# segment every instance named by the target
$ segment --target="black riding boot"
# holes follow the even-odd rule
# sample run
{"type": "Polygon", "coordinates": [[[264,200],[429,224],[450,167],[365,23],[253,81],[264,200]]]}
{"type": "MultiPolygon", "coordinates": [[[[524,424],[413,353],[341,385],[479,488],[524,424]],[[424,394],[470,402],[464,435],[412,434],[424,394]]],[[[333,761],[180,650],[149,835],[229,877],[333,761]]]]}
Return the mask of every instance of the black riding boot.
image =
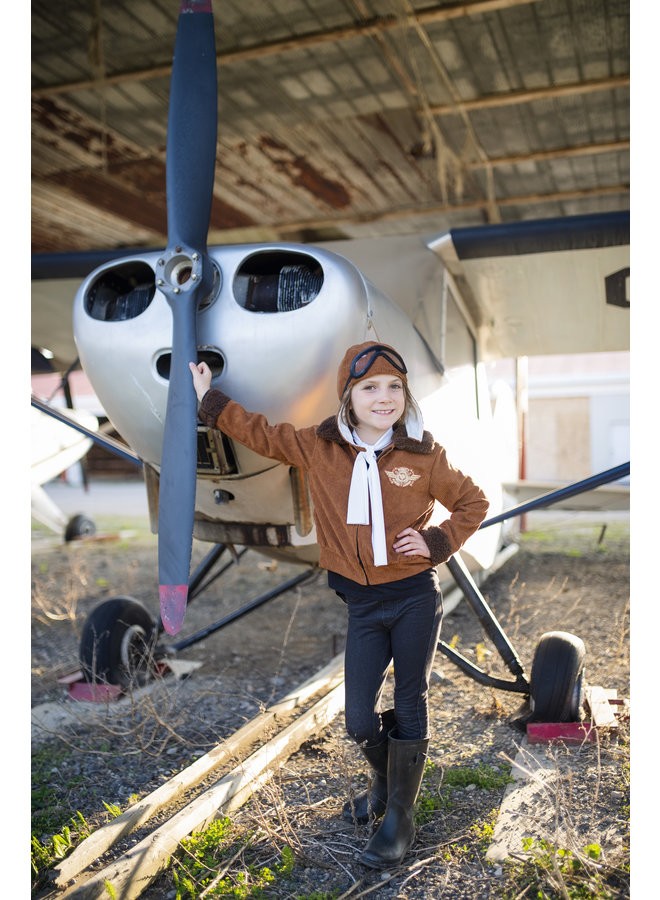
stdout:
{"type": "Polygon", "coordinates": [[[387,783],[388,759],[388,735],[395,726],[394,710],[390,709],[383,712],[381,716],[384,733],[380,742],[371,746],[364,746],[360,747],[372,770],[370,786],[363,792],[345,803],[343,810],[343,816],[347,821],[359,824],[366,824],[372,819],[376,819],[382,816],[386,810],[388,792],[387,783]]]}
{"type": "Polygon", "coordinates": [[[360,859],[363,864],[373,868],[386,868],[398,865],[412,845],[415,837],[414,814],[414,806],[422,780],[427,755],[429,740],[401,741],[391,735],[389,739],[388,774],[388,798],[386,811],[382,822],[367,844],[360,859]]]}

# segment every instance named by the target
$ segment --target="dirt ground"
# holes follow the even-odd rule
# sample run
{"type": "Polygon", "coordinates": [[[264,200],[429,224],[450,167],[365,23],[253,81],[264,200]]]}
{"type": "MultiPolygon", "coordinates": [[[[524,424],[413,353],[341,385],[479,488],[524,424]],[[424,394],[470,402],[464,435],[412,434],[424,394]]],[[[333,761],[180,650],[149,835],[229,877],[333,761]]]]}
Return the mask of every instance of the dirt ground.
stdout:
{"type": "MultiPolygon", "coordinates": [[[[345,607],[320,577],[274,600],[178,655],[200,665],[187,680],[167,682],[155,703],[134,705],[125,717],[110,716],[90,729],[82,717],[63,729],[38,729],[32,740],[35,761],[49,753],[52,763],[48,777],[50,812],[81,812],[91,827],[108,820],[107,804],[123,809],[151,791],[319,669],[344,648],[345,607]]],[[[341,716],[293,756],[274,781],[231,817],[239,829],[260,831],[254,849],[259,865],[273,864],[284,845],[292,847],[297,864],[263,896],[299,898],[312,896],[394,898],[482,898],[516,896],[514,875],[507,865],[486,863],[482,844],[501,804],[505,788],[455,787],[448,802],[419,827],[415,847],[398,870],[382,874],[363,868],[357,858],[371,830],[344,822],[340,810],[349,791],[365,781],[366,770],[358,752],[345,735],[341,716]]],[[[547,631],[572,632],[586,642],[586,683],[616,690],[620,698],[630,697],[629,622],[629,531],[626,523],[576,525],[559,520],[525,536],[518,551],[481,589],[529,673],[538,638],[547,631]]],[[[156,617],[156,540],[144,535],[68,546],[32,541],[32,707],[54,702],[67,707],[66,689],[57,679],[76,666],[81,629],[90,609],[112,596],[129,595],[143,602],[156,617]]],[[[423,789],[437,794],[445,770],[489,768],[507,774],[525,736],[512,722],[521,704],[521,696],[480,686],[438,653],[431,691],[432,740],[429,753],[436,775],[423,789]]],[[[600,845],[613,897],[630,896],[625,876],[628,839],[628,726],[623,722],[618,732],[577,748],[556,747],[556,753],[570,758],[570,775],[562,780],[561,816],[578,846],[600,845]]],[[[301,571],[297,566],[270,562],[251,551],[189,606],[182,637],[196,632],[301,571]]],[[[442,638],[495,675],[511,677],[465,602],[444,621],[442,638]]],[[[148,900],[176,897],[171,868],[142,894],[148,900]]],[[[33,897],[58,896],[42,878],[37,881],[33,897]]],[[[143,836],[141,832],[124,841],[123,850],[143,836]]],[[[197,560],[204,548],[194,546],[197,560]]],[[[91,870],[107,864],[104,857],[91,870]]]]}

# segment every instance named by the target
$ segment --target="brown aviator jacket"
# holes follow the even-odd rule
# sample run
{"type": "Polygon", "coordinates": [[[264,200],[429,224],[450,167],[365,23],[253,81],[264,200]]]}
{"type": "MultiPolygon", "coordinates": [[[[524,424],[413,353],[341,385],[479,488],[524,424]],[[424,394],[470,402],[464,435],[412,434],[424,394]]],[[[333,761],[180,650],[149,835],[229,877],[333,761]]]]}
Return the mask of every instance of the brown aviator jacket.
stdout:
{"type": "Polygon", "coordinates": [[[333,416],[318,425],[297,429],[286,423],[270,426],[263,415],[249,412],[218,389],[210,389],[203,398],[199,411],[200,420],[261,455],[304,470],[308,476],[320,551],[320,566],[363,584],[379,584],[400,580],[429,568],[429,560],[420,556],[408,557],[396,553],[392,547],[397,535],[408,526],[422,533],[431,553],[430,566],[437,566],[451,557],[476,530],[485,517],[489,504],[483,492],[471,479],[449,463],[444,449],[425,430],[421,442],[408,437],[405,426],[395,426],[392,443],[378,457],[388,552],[388,565],[374,567],[371,540],[371,525],[346,524],[348,496],[353,468],[358,448],[344,439],[333,416]],[[440,526],[428,526],[436,499],[452,513],[440,526]]]}

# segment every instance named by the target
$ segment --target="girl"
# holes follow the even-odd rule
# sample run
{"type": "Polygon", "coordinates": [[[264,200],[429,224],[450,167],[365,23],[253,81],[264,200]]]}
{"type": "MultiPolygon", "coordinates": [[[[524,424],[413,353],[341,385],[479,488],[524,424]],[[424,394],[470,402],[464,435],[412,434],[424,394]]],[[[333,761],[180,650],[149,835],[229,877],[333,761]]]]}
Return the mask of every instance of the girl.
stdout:
{"type": "Polygon", "coordinates": [[[414,841],[413,809],[421,783],[429,744],[428,685],[441,625],[442,601],[435,567],[448,560],[480,525],[489,507],[481,488],[447,461],[445,450],[423,428],[421,412],[408,388],[406,363],[392,346],[368,342],[350,347],[339,367],[336,386],[341,404],[338,414],[315,426],[297,430],[290,424],[269,425],[263,416],[248,412],[217,389],[210,389],[211,373],[207,365],[189,363],[200,405],[199,419],[260,454],[300,468],[308,473],[322,567],[328,570],[328,584],[348,606],[348,623],[345,656],[346,727],[372,768],[371,790],[345,803],[344,817],[362,823],[385,816],[361,855],[362,863],[382,869],[399,864],[414,841]],[[388,669],[393,661],[395,675],[394,710],[379,711],[388,669]],[[436,499],[452,513],[440,526],[428,526],[436,499]]]}

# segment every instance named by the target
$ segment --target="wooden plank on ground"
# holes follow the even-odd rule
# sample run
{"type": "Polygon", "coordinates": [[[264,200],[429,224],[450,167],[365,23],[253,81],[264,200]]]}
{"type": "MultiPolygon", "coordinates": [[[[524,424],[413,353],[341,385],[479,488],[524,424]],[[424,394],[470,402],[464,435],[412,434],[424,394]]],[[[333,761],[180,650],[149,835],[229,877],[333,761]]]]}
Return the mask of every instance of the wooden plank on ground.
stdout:
{"type": "Polygon", "coordinates": [[[88,880],[58,895],[65,900],[108,900],[107,884],[111,885],[116,895],[124,900],[135,900],[167,866],[180,841],[215,818],[237,808],[262,784],[271,778],[276,769],[311,736],[327,726],[344,707],[344,686],[343,681],[306,712],[216,783],[161,826],[156,829],[117,860],[98,872],[88,880]]]}
{"type": "Polygon", "coordinates": [[[136,804],[89,836],[65,859],[54,868],[53,882],[60,887],[65,886],[76,876],[111,847],[185,792],[201,782],[229,760],[236,758],[247,746],[262,736],[267,728],[275,723],[278,718],[295,709],[319,692],[331,690],[343,680],[343,667],[344,655],[342,651],[330,663],[293,690],[277,703],[253,719],[227,739],[136,804]]]}
{"type": "Polygon", "coordinates": [[[585,689],[585,698],[590,710],[592,723],[597,727],[617,728],[617,722],[613,706],[611,705],[610,700],[616,699],[616,691],[606,690],[600,686],[587,686],[585,689]]]}

